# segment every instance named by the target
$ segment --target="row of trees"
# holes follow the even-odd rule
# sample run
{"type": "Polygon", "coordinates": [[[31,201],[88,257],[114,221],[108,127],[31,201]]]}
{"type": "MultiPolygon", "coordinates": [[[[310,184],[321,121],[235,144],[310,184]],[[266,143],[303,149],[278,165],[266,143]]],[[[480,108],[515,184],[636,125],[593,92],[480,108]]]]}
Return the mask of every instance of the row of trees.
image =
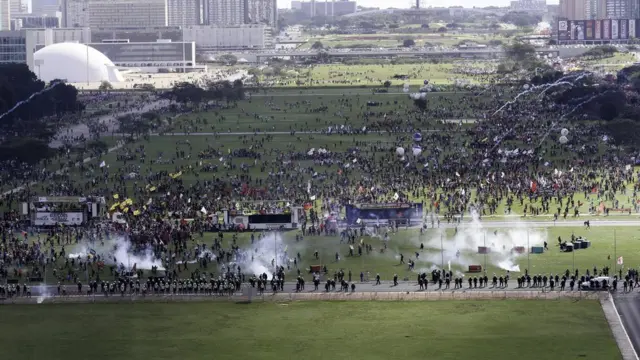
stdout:
{"type": "Polygon", "coordinates": [[[233,102],[245,99],[245,89],[242,80],[238,79],[233,82],[227,81],[208,82],[204,88],[188,82],[177,83],[171,90],[163,94],[164,97],[185,105],[189,104],[197,106],[206,101],[220,101],[233,102]]]}
{"type": "Polygon", "coordinates": [[[84,105],[77,101],[77,89],[60,81],[54,81],[48,84],[38,80],[35,74],[29,70],[26,64],[1,64],[0,69],[0,156],[0,161],[15,160],[30,163],[35,163],[52,154],[48,146],[59,126],[63,124],[64,115],[71,113],[77,113],[84,110],[84,105]]]}

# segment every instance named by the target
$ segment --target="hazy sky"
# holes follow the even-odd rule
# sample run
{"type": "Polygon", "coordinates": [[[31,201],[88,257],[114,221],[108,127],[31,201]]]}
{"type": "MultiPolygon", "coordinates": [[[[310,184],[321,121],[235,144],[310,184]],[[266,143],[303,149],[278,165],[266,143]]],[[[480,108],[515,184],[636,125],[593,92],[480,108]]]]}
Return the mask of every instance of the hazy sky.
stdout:
{"type": "MultiPolygon", "coordinates": [[[[422,7],[428,7],[430,6],[439,7],[460,6],[467,7],[502,6],[506,6],[510,4],[510,0],[421,0],[422,7]]],[[[356,0],[358,5],[369,7],[390,8],[388,7],[403,8],[408,8],[415,3],[415,0],[356,0]]],[[[290,8],[291,0],[278,0],[278,8],[290,8]]],[[[558,4],[558,0],[547,0],[547,4],[558,4]]],[[[324,0],[316,0],[320,2],[324,0]]]]}

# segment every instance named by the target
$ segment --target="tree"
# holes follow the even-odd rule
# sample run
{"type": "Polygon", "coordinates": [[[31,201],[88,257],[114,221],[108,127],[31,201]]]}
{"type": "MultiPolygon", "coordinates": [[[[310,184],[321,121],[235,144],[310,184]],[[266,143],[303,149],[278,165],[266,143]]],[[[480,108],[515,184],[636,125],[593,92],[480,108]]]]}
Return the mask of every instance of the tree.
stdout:
{"type": "Polygon", "coordinates": [[[414,105],[420,109],[422,111],[426,110],[428,104],[426,98],[420,98],[414,100],[414,105]]]}
{"type": "Polygon", "coordinates": [[[318,41],[317,41],[312,44],[311,49],[317,50],[324,49],[322,42],[318,41]]]}
{"type": "Polygon", "coordinates": [[[536,50],[532,45],[520,42],[516,42],[510,45],[504,47],[507,58],[515,62],[521,62],[530,60],[535,59],[536,50]]]}
{"type": "Polygon", "coordinates": [[[77,101],[77,91],[74,87],[56,79],[48,84],[41,81],[30,71],[25,64],[0,64],[0,114],[4,114],[0,119],[0,142],[2,146],[0,153],[0,161],[13,160],[35,163],[53,153],[48,149],[48,145],[55,134],[55,127],[66,113],[84,111],[84,105],[77,101]]]}
{"type": "Polygon", "coordinates": [[[323,50],[317,53],[316,58],[319,63],[327,63],[329,60],[329,53],[323,50]]]}
{"type": "Polygon", "coordinates": [[[236,64],[238,60],[236,56],[232,54],[225,54],[218,56],[218,60],[224,64],[230,66],[232,66],[236,64]]]}
{"type": "Polygon", "coordinates": [[[637,148],[640,141],[640,123],[629,119],[618,119],[607,122],[603,128],[612,136],[614,143],[622,145],[630,145],[637,148]]]}
{"type": "Polygon", "coordinates": [[[107,81],[102,81],[98,89],[101,91],[106,91],[113,90],[113,87],[111,83],[107,81]]]}
{"type": "Polygon", "coordinates": [[[500,18],[501,22],[505,23],[509,23],[515,25],[519,27],[533,26],[537,24],[542,20],[541,16],[529,13],[530,12],[509,12],[500,18]]]}
{"type": "Polygon", "coordinates": [[[385,88],[389,88],[391,85],[391,81],[387,80],[383,83],[383,85],[385,88]]]}
{"type": "Polygon", "coordinates": [[[618,109],[614,103],[610,102],[604,102],[600,107],[600,118],[606,121],[610,121],[618,117],[619,112],[618,109]]]}
{"type": "Polygon", "coordinates": [[[441,33],[443,33],[447,32],[447,28],[443,26],[439,27],[437,31],[441,33]]]}
{"type": "Polygon", "coordinates": [[[413,47],[415,45],[415,41],[412,39],[406,39],[404,40],[403,41],[403,47],[413,47]]]}
{"type": "Polygon", "coordinates": [[[171,91],[171,96],[174,101],[185,104],[190,102],[194,104],[198,104],[203,100],[204,96],[204,90],[194,84],[187,82],[182,82],[175,85],[174,86],[171,91]]]}
{"type": "Polygon", "coordinates": [[[424,29],[429,29],[429,24],[427,23],[423,23],[425,24],[421,24],[421,28],[424,29]]]}

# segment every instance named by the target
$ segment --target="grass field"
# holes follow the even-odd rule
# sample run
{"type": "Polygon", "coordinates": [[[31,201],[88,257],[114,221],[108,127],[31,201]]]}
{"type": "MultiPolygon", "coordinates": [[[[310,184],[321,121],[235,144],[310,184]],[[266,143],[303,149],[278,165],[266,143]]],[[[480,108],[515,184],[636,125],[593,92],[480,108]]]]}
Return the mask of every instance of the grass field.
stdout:
{"type": "Polygon", "coordinates": [[[5,359],[131,359],[200,359],[214,357],[218,359],[285,359],[302,358],[311,360],[338,359],[416,359],[421,358],[445,360],[472,359],[512,360],[571,359],[617,360],[621,357],[597,301],[521,301],[457,302],[366,302],[304,302],[281,304],[270,303],[243,305],[224,303],[125,304],[22,306],[0,307],[3,325],[0,329],[0,341],[5,359]]]}
{"type": "MultiPolygon", "coordinates": [[[[575,268],[582,274],[608,266],[613,274],[614,269],[640,268],[640,231],[633,227],[621,227],[615,230],[609,227],[597,227],[591,228],[558,226],[546,228],[537,228],[514,222],[511,228],[459,228],[457,235],[454,229],[428,229],[421,235],[418,230],[403,230],[390,234],[386,249],[381,253],[385,246],[382,236],[373,234],[357,237],[356,242],[371,245],[374,250],[370,253],[364,252],[360,257],[355,246],[354,256],[349,256],[349,245],[340,241],[339,237],[315,236],[306,236],[303,241],[295,242],[295,236],[299,232],[286,232],[278,240],[271,236],[258,240],[252,246],[249,233],[238,234],[236,244],[256,258],[252,261],[242,262],[243,273],[251,275],[262,268],[271,269],[271,263],[277,256],[280,266],[285,250],[289,259],[301,254],[297,266],[291,261],[286,271],[292,280],[297,275],[297,268],[309,280],[306,269],[313,265],[326,265],[330,276],[341,268],[345,273],[352,272],[354,281],[359,281],[360,273],[368,274],[371,281],[378,273],[383,280],[391,280],[394,275],[414,281],[418,272],[429,272],[432,268],[450,267],[457,274],[467,273],[468,265],[481,265],[488,275],[505,273],[505,266],[519,265],[520,272],[512,271],[512,277],[523,273],[528,268],[530,274],[563,274],[567,269],[573,274],[575,268]],[[561,237],[563,241],[569,241],[572,235],[585,237],[592,242],[591,248],[568,253],[560,252],[556,238],[561,237]],[[510,255],[511,247],[542,245],[543,240],[548,242],[549,250],[542,254],[510,255]],[[477,254],[477,246],[485,246],[493,248],[491,255],[477,254]],[[624,267],[615,264],[615,258],[623,256],[624,267]],[[411,272],[407,265],[409,260],[415,261],[415,268],[411,272]],[[405,264],[400,264],[400,254],[404,255],[405,264]],[[316,250],[319,254],[319,260],[313,258],[316,250]],[[334,258],[337,252],[340,257],[339,262],[334,258]],[[420,244],[424,244],[424,250],[420,250],[420,244]],[[414,257],[419,252],[419,258],[414,257]]],[[[211,245],[217,234],[205,233],[204,237],[196,236],[190,247],[200,244],[211,245]]],[[[178,273],[181,278],[187,278],[199,266],[193,263],[187,270],[181,269],[178,273]]],[[[67,254],[85,250],[86,246],[66,245],[67,254]]],[[[108,243],[104,249],[96,244],[91,246],[100,254],[111,249],[108,243]]],[[[223,243],[223,248],[230,248],[232,243],[231,236],[226,234],[223,243]]],[[[53,277],[51,269],[48,269],[46,282],[55,283],[60,280],[53,277]]],[[[101,280],[112,279],[107,268],[100,273],[101,280]]],[[[58,259],[59,274],[64,273],[64,260],[58,259]]],[[[75,268],[81,282],[85,282],[85,273],[75,268]]],[[[206,270],[216,272],[215,265],[206,270]]],[[[38,241],[32,236],[31,241],[38,241]]]]}
{"type": "Polygon", "coordinates": [[[370,45],[376,48],[395,48],[402,47],[404,39],[414,39],[416,47],[429,46],[433,47],[438,46],[451,47],[459,44],[462,42],[474,42],[478,44],[488,44],[492,40],[496,41],[509,42],[511,39],[500,35],[490,34],[462,34],[448,33],[406,34],[397,33],[399,34],[369,34],[347,35],[336,35],[318,36],[310,38],[300,49],[310,49],[313,44],[317,41],[321,42],[325,48],[345,48],[363,46],[363,44],[370,45]]]}
{"type": "Polygon", "coordinates": [[[488,82],[491,77],[470,75],[470,71],[487,70],[495,70],[497,63],[488,61],[455,61],[435,64],[430,62],[416,64],[391,64],[371,65],[367,64],[351,65],[334,64],[316,65],[309,68],[284,68],[280,76],[262,77],[262,81],[272,82],[276,86],[306,86],[310,87],[327,86],[342,86],[346,87],[365,86],[369,87],[376,86],[382,86],[385,81],[391,81],[392,86],[401,86],[405,83],[420,87],[425,79],[429,80],[431,84],[440,85],[449,85],[461,81],[472,83],[488,82]],[[405,75],[409,77],[403,80],[393,79],[394,75],[405,75]]]}

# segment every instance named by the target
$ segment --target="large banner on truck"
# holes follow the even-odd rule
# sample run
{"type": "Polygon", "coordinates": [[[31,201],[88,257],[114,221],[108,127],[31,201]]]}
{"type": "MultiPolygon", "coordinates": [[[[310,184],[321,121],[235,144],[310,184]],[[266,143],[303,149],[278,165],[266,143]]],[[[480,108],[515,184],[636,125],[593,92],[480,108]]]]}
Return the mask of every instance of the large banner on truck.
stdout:
{"type": "Polygon", "coordinates": [[[394,221],[401,220],[413,220],[422,219],[423,213],[423,203],[378,203],[376,204],[354,204],[346,206],[346,218],[349,225],[364,223],[377,223],[382,220],[386,221],[390,220],[394,221]]]}
{"type": "Polygon", "coordinates": [[[83,213],[64,212],[66,213],[41,212],[37,212],[36,217],[34,223],[35,226],[52,226],[57,224],[72,225],[81,225],[83,220],[83,213]]]}

